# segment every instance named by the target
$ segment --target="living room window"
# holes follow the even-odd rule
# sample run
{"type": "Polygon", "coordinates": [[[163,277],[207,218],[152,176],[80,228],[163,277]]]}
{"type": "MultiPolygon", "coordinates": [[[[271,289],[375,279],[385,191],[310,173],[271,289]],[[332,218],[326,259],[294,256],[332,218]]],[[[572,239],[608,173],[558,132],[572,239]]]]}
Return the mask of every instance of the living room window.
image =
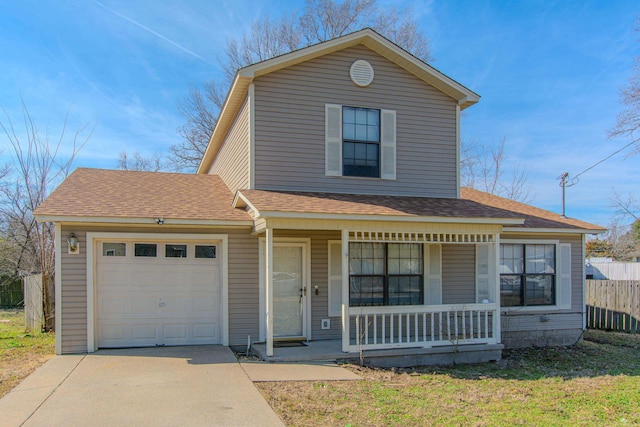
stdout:
{"type": "Polygon", "coordinates": [[[556,305],[556,244],[502,244],[500,248],[500,281],[501,307],[556,305]]]}
{"type": "Polygon", "coordinates": [[[342,127],[343,133],[343,176],[380,177],[380,110],[376,109],[349,107],[344,106],[342,115],[343,121],[342,127]]]}
{"type": "Polygon", "coordinates": [[[349,277],[350,287],[349,292],[350,306],[420,305],[424,303],[423,248],[421,244],[387,243],[349,243],[349,277]]]}

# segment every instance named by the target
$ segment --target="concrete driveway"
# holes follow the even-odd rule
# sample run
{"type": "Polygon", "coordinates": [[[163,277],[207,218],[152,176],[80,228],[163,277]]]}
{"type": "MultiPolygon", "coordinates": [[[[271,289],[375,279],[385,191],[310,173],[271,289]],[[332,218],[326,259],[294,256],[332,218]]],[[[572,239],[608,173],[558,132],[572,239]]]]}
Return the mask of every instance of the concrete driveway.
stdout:
{"type": "Polygon", "coordinates": [[[103,350],[87,355],[57,356],[29,377],[0,401],[0,426],[248,426],[283,426],[282,422],[266,402],[228,348],[219,346],[195,346],[116,350],[103,350]]]}

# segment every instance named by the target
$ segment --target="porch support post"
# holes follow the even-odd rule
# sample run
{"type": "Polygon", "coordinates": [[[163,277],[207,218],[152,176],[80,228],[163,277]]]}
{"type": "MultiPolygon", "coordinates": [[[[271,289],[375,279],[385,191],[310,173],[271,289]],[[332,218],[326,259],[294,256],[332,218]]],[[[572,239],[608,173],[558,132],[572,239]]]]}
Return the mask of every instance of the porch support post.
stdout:
{"type": "Polygon", "coordinates": [[[494,240],[495,268],[490,270],[494,272],[493,282],[495,286],[495,303],[497,306],[496,313],[493,324],[495,338],[497,343],[501,343],[501,309],[500,274],[500,234],[496,232],[494,240]]]}
{"type": "Polygon", "coordinates": [[[273,356],[274,353],[273,348],[273,228],[266,228],[265,245],[265,265],[266,269],[265,280],[266,307],[265,311],[266,317],[266,350],[267,356],[273,356]]]}
{"type": "Polygon", "coordinates": [[[348,230],[342,230],[341,250],[342,270],[342,352],[349,352],[350,337],[349,334],[350,329],[349,307],[349,234],[348,230]]]}

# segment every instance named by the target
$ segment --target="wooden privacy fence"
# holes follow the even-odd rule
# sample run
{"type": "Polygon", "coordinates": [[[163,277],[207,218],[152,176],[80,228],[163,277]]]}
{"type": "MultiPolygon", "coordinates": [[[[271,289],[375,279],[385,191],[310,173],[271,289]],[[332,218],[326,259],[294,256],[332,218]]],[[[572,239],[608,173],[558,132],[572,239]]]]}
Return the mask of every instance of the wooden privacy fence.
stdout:
{"type": "Polygon", "coordinates": [[[626,280],[586,280],[587,328],[618,331],[636,333],[640,333],[640,281],[626,280]]]}
{"type": "Polygon", "coordinates": [[[24,277],[24,292],[25,300],[24,309],[25,319],[28,329],[33,332],[39,332],[42,330],[44,322],[43,300],[42,275],[40,274],[34,274],[24,277]]]}

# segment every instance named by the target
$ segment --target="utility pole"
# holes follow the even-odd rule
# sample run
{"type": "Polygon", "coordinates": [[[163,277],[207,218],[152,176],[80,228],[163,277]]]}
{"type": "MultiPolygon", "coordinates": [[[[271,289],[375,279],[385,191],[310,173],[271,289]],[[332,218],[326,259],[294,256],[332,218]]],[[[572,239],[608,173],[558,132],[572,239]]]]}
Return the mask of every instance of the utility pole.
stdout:
{"type": "Polygon", "coordinates": [[[565,192],[567,184],[567,181],[569,174],[568,172],[564,172],[559,178],[561,180],[560,185],[562,188],[562,217],[566,219],[565,210],[565,192]]]}

